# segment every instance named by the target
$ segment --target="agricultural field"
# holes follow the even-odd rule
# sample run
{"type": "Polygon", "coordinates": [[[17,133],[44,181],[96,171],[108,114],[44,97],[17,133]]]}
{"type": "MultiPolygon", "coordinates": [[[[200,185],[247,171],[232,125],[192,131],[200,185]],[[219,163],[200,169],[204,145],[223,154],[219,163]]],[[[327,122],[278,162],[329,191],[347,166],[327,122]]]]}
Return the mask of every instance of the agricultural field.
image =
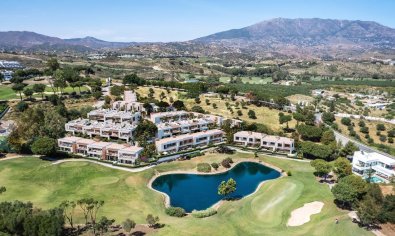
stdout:
{"type": "MultiPolygon", "coordinates": [[[[393,143],[389,143],[388,140],[388,131],[395,129],[395,125],[390,124],[388,123],[372,121],[363,120],[368,130],[369,137],[372,139],[375,144],[383,144],[388,145],[394,148],[395,148],[395,144],[393,143]],[[377,124],[383,124],[385,128],[385,130],[380,132],[380,135],[376,133],[378,132],[377,128],[377,124]],[[386,136],[386,140],[384,142],[380,140],[380,136],[381,135],[382,135],[386,136]]],[[[368,143],[368,139],[365,137],[365,133],[361,132],[361,128],[359,125],[360,120],[358,119],[351,119],[353,124],[354,124],[354,130],[359,137],[360,137],[363,142],[368,143]]],[[[350,135],[350,133],[347,126],[343,124],[342,125],[341,118],[337,117],[336,118],[336,123],[343,134],[350,135]]]]}
{"type": "Polygon", "coordinates": [[[286,97],[292,104],[297,104],[301,102],[311,104],[314,100],[314,98],[313,97],[301,94],[296,94],[294,95],[293,95],[286,97]]]}
{"type": "MultiPolygon", "coordinates": [[[[227,201],[220,206],[216,215],[203,219],[198,219],[188,216],[181,218],[167,216],[164,212],[165,208],[162,195],[148,188],[146,183],[158,172],[165,172],[175,170],[193,170],[199,162],[218,162],[229,155],[211,153],[188,161],[177,161],[160,165],[142,172],[133,173],[112,169],[88,162],[68,162],[55,165],[50,162],[31,157],[2,161],[0,168],[0,178],[8,191],[0,196],[1,201],[17,200],[33,202],[37,206],[45,209],[57,206],[64,200],[76,200],[86,197],[104,200],[105,204],[99,213],[99,217],[103,215],[115,219],[117,224],[128,218],[135,220],[137,224],[145,224],[145,216],[150,213],[159,216],[160,220],[164,227],[156,231],[157,235],[264,235],[342,235],[373,235],[353,223],[345,211],[338,209],[333,202],[333,197],[327,184],[319,184],[313,174],[313,169],[308,162],[302,162],[265,156],[258,157],[258,159],[287,171],[292,171],[292,176],[285,177],[265,182],[256,193],[237,201],[227,201]],[[293,227],[286,226],[291,211],[313,201],[320,201],[324,203],[324,207],[320,213],[311,216],[311,221],[301,226],[293,227]],[[339,224],[335,224],[335,219],[339,219],[339,224]]],[[[245,154],[237,153],[230,156],[236,161],[254,158],[252,154],[245,154]]],[[[76,208],[77,219],[74,221],[81,224],[84,220],[80,210],[76,208]]]]}
{"type": "MultiPolygon", "coordinates": [[[[242,83],[251,84],[265,84],[273,82],[271,77],[260,78],[262,77],[236,77],[241,79],[242,83]]],[[[223,83],[229,83],[231,81],[231,77],[226,77],[220,77],[220,82],[223,83]]]]}

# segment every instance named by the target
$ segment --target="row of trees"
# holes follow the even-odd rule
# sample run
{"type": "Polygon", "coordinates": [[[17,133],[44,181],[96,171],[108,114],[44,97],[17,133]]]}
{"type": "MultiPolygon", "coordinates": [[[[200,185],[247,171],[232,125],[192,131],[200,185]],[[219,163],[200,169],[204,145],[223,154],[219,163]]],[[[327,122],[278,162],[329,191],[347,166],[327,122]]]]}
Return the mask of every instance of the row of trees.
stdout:
{"type": "MultiPolygon", "coordinates": [[[[48,210],[44,210],[34,207],[32,203],[24,203],[19,201],[9,202],[0,202],[0,234],[3,233],[11,235],[47,236],[66,235],[79,235],[85,231],[90,230],[95,235],[99,234],[104,235],[115,221],[114,219],[109,219],[105,216],[98,218],[99,210],[104,206],[104,201],[98,200],[91,198],[84,198],[77,201],[64,201],[57,207],[48,210]],[[75,224],[75,219],[78,212],[82,212],[85,222],[83,227],[75,224]]],[[[159,217],[148,214],[145,220],[150,227],[159,227],[159,217]]],[[[137,225],[134,221],[128,218],[122,224],[124,232],[129,232],[137,225]]],[[[6,187],[0,186],[0,195],[6,191],[6,187]]]]}
{"type": "Polygon", "coordinates": [[[137,86],[147,85],[165,87],[182,89],[186,91],[187,93],[187,97],[191,98],[195,98],[197,97],[202,93],[204,93],[208,91],[208,85],[204,83],[199,82],[197,83],[182,83],[174,81],[152,80],[146,80],[141,78],[135,74],[130,74],[132,75],[126,75],[123,79],[122,81],[124,85],[131,86],[129,87],[134,88],[137,86]]]}

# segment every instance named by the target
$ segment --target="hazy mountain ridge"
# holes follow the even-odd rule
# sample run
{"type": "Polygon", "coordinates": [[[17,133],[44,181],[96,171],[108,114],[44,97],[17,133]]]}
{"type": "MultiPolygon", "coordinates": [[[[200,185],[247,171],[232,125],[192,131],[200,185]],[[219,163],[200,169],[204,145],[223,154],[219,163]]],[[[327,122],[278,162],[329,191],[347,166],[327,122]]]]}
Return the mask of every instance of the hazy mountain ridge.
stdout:
{"type": "Polygon", "coordinates": [[[346,40],[354,42],[389,42],[395,45],[395,29],[390,28],[371,21],[357,21],[343,20],[321,19],[316,18],[310,19],[291,19],[278,18],[262,22],[246,27],[217,33],[204,37],[193,40],[200,42],[210,42],[236,40],[264,41],[265,40],[273,41],[275,40],[280,43],[289,43],[302,44],[306,42],[310,42],[319,44],[333,40],[346,40]]]}
{"type": "Polygon", "coordinates": [[[211,45],[224,46],[236,48],[240,50],[245,50],[256,55],[262,55],[270,53],[277,53],[294,56],[307,56],[311,55],[316,56],[345,57],[359,56],[362,54],[377,53],[382,54],[395,55],[395,29],[370,21],[361,21],[322,19],[317,18],[307,19],[292,19],[276,18],[276,19],[265,21],[239,29],[234,29],[198,38],[192,41],[211,45]]]}
{"type": "Polygon", "coordinates": [[[34,32],[24,31],[8,31],[6,32],[0,32],[0,48],[9,49],[15,49],[32,51],[37,50],[55,50],[59,51],[66,50],[72,50],[82,52],[86,52],[95,50],[99,49],[112,48],[117,48],[126,47],[134,45],[134,43],[114,42],[110,42],[98,39],[91,37],[80,38],[62,39],[57,37],[53,37],[40,34],[34,32]]]}
{"type": "Polygon", "coordinates": [[[272,20],[263,21],[256,24],[239,29],[233,29],[213,34],[188,41],[182,42],[158,43],[135,43],[109,42],[91,37],[68,39],[62,39],[25,31],[19,31],[0,32],[0,49],[19,49],[32,51],[37,50],[69,50],[82,52],[95,51],[105,49],[127,52],[162,55],[182,55],[205,56],[233,54],[245,54],[256,56],[313,57],[334,57],[341,58],[380,55],[395,57],[395,29],[370,21],[321,19],[317,18],[306,19],[302,18],[294,19],[277,18],[272,20]]]}

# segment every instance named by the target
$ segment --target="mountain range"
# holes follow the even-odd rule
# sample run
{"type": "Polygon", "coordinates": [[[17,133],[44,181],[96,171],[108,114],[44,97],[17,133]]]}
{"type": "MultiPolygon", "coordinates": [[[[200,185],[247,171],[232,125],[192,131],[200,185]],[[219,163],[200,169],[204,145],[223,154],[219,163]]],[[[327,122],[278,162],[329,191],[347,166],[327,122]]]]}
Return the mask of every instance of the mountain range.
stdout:
{"type": "Polygon", "coordinates": [[[24,31],[9,31],[7,32],[0,32],[0,48],[6,49],[27,50],[49,50],[58,48],[59,49],[73,49],[79,51],[89,51],[101,49],[108,49],[121,48],[131,46],[136,43],[129,42],[131,43],[121,42],[110,42],[102,40],[92,37],[79,38],[63,39],[57,37],[53,37],[40,34],[34,32],[24,31]]]}
{"type": "Polygon", "coordinates": [[[378,53],[390,55],[395,55],[395,29],[370,21],[322,19],[317,18],[303,19],[294,19],[276,18],[238,29],[234,29],[217,33],[185,42],[159,43],[138,43],[108,42],[91,37],[68,39],[64,39],[42,35],[33,32],[19,31],[0,32],[0,49],[37,50],[50,50],[54,49],[63,50],[90,51],[105,50],[127,50],[143,44],[146,50],[158,50],[196,55],[218,54],[225,53],[242,53],[257,56],[283,55],[292,56],[314,55],[318,56],[347,57],[370,53],[378,53]]]}

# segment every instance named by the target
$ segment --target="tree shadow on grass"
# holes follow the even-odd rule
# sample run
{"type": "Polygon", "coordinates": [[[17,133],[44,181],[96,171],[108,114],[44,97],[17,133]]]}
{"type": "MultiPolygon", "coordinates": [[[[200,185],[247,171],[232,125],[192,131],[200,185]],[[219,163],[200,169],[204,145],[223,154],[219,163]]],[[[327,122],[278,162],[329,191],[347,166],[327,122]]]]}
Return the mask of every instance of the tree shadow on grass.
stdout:
{"type": "Polygon", "coordinates": [[[129,235],[136,236],[142,236],[146,234],[145,232],[140,231],[136,231],[132,233],[129,235]]]}

